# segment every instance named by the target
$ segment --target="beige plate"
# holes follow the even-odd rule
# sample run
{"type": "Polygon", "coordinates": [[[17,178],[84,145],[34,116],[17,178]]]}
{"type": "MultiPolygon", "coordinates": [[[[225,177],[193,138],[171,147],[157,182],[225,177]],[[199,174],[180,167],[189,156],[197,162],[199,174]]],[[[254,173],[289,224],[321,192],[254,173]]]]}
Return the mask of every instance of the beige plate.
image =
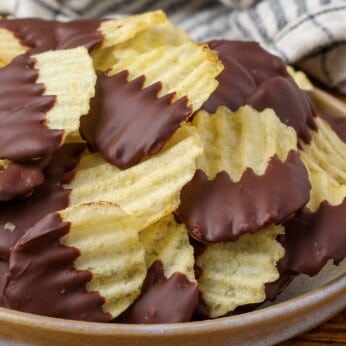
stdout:
{"type": "MultiPolygon", "coordinates": [[[[7,309],[0,309],[0,345],[66,345],[81,346],[92,345],[159,346],[182,345],[186,346],[201,345],[206,346],[211,345],[220,346],[225,345],[240,346],[253,345],[271,345],[288,339],[315,327],[346,308],[346,259],[337,267],[329,263],[319,275],[313,278],[302,276],[293,281],[286,291],[279,297],[275,305],[262,307],[255,311],[241,315],[199,322],[178,324],[150,325],[105,324],[70,321],[50,318],[12,311],[7,309]]],[[[332,110],[340,115],[345,115],[345,107],[343,103],[318,90],[315,96],[332,110]]]]}

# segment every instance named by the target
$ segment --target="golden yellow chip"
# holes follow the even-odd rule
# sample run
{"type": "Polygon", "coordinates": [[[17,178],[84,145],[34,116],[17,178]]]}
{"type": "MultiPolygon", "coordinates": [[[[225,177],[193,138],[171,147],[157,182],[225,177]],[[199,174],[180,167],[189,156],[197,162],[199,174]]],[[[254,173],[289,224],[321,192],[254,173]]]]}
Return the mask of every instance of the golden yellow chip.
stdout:
{"type": "Polygon", "coordinates": [[[20,42],[11,31],[8,30],[3,28],[0,28],[0,67],[4,66],[11,62],[14,58],[21,54],[25,53],[29,48],[21,44],[20,42]]]}
{"type": "Polygon", "coordinates": [[[284,254],[284,250],[280,243],[275,238],[284,231],[283,227],[272,225],[254,234],[246,234],[242,236],[235,242],[211,244],[207,246],[206,250],[197,258],[196,263],[202,270],[202,274],[198,280],[199,286],[210,312],[210,316],[214,318],[222,316],[240,306],[264,301],[266,297],[265,290],[265,284],[275,281],[279,278],[279,274],[276,265],[279,260],[284,254]]]}
{"type": "Polygon", "coordinates": [[[293,67],[288,65],[287,67],[287,71],[294,80],[297,85],[298,85],[300,89],[308,91],[310,91],[314,89],[314,87],[313,85],[304,72],[300,71],[296,71],[293,67]]]}
{"type": "Polygon", "coordinates": [[[104,48],[115,45],[130,39],[134,37],[138,33],[149,28],[150,27],[157,24],[163,23],[168,20],[164,12],[160,10],[156,10],[158,11],[148,12],[119,19],[112,20],[108,20],[101,23],[99,30],[104,36],[101,48],[104,48]]]}
{"type": "Polygon", "coordinates": [[[74,265],[77,270],[87,270],[92,272],[92,279],[87,285],[87,291],[92,292],[98,292],[106,299],[102,309],[115,317],[124,311],[140,295],[141,289],[146,273],[144,249],[139,240],[138,236],[137,221],[114,204],[104,203],[92,203],[77,205],[59,212],[64,222],[71,222],[70,232],[61,239],[61,243],[67,246],[77,248],[81,254],[75,261],[74,265]]]}
{"type": "Polygon", "coordinates": [[[115,64],[116,60],[116,59],[113,53],[114,52],[114,48],[115,47],[111,46],[109,47],[96,49],[91,52],[92,57],[95,70],[100,71],[105,71],[115,64]]]}
{"type": "Polygon", "coordinates": [[[207,175],[209,179],[215,178],[216,174],[222,171],[227,172],[234,183],[239,181],[246,168],[252,168],[257,175],[263,175],[272,156],[277,155],[281,161],[285,161],[289,151],[297,148],[297,139],[295,131],[282,123],[272,110],[268,109],[261,112],[255,110],[249,106],[244,106],[233,112],[225,107],[219,107],[216,113],[211,115],[207,112],[203,110],[197,113],[192,122],[197,129],[205,146],[204,154],[197,159],[197,168],[203,170],[207,175]]]}
{"type": "Polygon", "coordinates": [[[113,51],[113,55],[116,61],[138,54],[147,52],[158,47],[167,45],[176,46],[183,44],[183,43],[192,42],[192,40],[186,32],[183,29],[176,27],[172,22],[168,21],[166,23],[160,24],[155,25],[146,30],[141,32],[132,39],[124,42],[118,45],[114,46],[113,51]]]}
{"type": "Polygon", "coordinates": [[[135,37],[139,33],[146,30],[152,26],[166,22],[167,18],[163,11],[159,10],[158,11],[150,12],[118,19],[105,21],[101,23],[99,30],[104,37],[102,44],[99,48],[93,50],[91,54],[93,59],[95,70],[105,71],[111,67],[116,61],[116,60],[113,54],[115,45],[118,45],[135,37]]]}
{"type": "Polygon", "coordinates": [[[160,260],[163,264],[164,274],[168,278],[173,274],[177,272],[184,273],[191,282],[196,281],[194,273],[194,263],[193,248],[189,242],[188,232],[184,224],[177,224],[172,213],[152,225],[141,231],[139,235],[140,240],[145,249],[146,265],[148,269],[156,260],[160,260]]]}
{"type": "Polygon", "coordinates": [[[70,205],[94,201],[108,201],[119,205],[126,212],[141,219],[143,228],[155,222],[174,211],[179,206],[179,196],[181,188],[192,179],[196,169],[195,160],[204,150],[195,130],[187,126],[179,129],[161,152],[138,164],[126,170],[120,170],[116,167],[104,161],[100,154],[92,154],[84,156],[76,171],[76,177],[66,188],[72,189],[70,197],[70,205]]]}
{"type": "Polygon", "coordinates": [[[192,42],[188,42],[177,46],[171,46],[167,45],[158,47],[142,54],[138,54],[122,59],[111,67],[109,74],[113,75],[124,70],[129,70],[129,81],[143,75],[145,76],[145,80],[144,87],[148,86],[160,81],[162,84],[162,88],[158,95],[161,96],[175,92],[174,101],[186,95],[194,111],[198,110],[216,88],[218,84],[215,78],[223,69],[223,64],[217,59],[217,54],[209,49],[207,45],[198,45],[192,42]]]}
{"type": "Polygon", "coordinates": [[[53,107],[47,114],[47,126],[51,129],[60,129],[64,130],[64,135],[78,131],[79,127],[79,120],[81,116],[89,111],[89,105],[90,99],[95,95],[96,74],[93,68],[92,61],[85,46],[73,49],[45,52],[34,56],[36,61],[35,66],[39,71],[39,75],[37,83],[43,83],[45,87],[45,95],[56,95],[56,101],[53,107]]]}
{"type": "Polygon", "coordinates": [[[307,206],[313,212],[317,210],[321,202],[325,200],[332,205],[339,205],[346,196],[346,145],[330,127],[326,121],[318,117],[315,120],[317,125],[318,131],[311,131],[312,138],[310,143],[301,142],[301,147],[300,156],[308,171],[310,180],[312,187],[310,195],[310,200],[307,206]]]}

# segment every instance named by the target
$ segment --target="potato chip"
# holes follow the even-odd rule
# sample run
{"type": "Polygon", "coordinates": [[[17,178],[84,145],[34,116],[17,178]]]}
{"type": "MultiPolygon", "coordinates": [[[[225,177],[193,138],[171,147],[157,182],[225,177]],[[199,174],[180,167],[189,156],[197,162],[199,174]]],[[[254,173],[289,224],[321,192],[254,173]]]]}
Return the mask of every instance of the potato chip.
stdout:
{"type": "Polygon", "coordinates": [[[160,46],[167,45],[171,45],[175,46],[187,42],[191,42],[191,39],[184,30],[177,27],[171,22],[167,20],[164,23],[151,26],[145,30],[141,31],[134,37],[125,41],[112,46],[97,49],[91,52],[95,68],[101,71],[105,71],[115,64],[118,60],[149,51],[160,46]]]}
{"type": "Polygon", "coordinates": [[[198,280],[203,297],[209,309],[210,317],[214,318],[222,316],[240,306],[264,301],[266,297],[265,290],[265,284],[277,280],[279,275],[276,265],[279,260],[284,254],[284,249],[276,239],[278,235],[283,233],[284,227],[272,225],[255,234],[246,234],[240,237],[237,241],[233,242],[213,244],[206,245],[206,250],[196,259],[196,263],[202,270],[202,274],[198,280]]]}
{"type": "Polygon", "coordinates": [[[113,204],[105,203],[90,203],[92,204],[79,205],[63,210],[60,214],[65,222],[71,222],[70,232],[61,239],[61,243],[68,246],[77,248],[81,254],[75,261],[74,265],[77,270],[88,270],[92,272],[92,279],[87,285],[87,291],[92,292],[98,292],[105,298],[104,311],[111,313],[112,317],[116,317],[122,312],[139,296],[146,273],[144,254],[144,249],[138,238],[137,222],[118,207],[113,204]]]}
{"type": "Polygon", "coordinates": [[[113,45],[109,47],[96,49],[91,52],[92,60],[93,58],[93,63],[95,70],[100,71],[105,71],[115,64],[116,60],[116,59],[113,54],[114,49],[113,45]]]}
{"type": "Polygon", "coordinates": [[[99,30],[105,37],[103,42],[100,48],[104,48],[115,45],[130,39],[134,37],[138,33],[156,24],[163,23],[168,20],[164,12],[160,10],[151,12],[147,12],[142,14],[135,15],[114,20],[107,20],[101,23],[99,30]]]}
{"type": "Polygon", "coordinates": [[[146,265],[148,269],[156,260],[160,260],[163,264],[164,273],[167,278],[171,277],[174,273],[179,272],[186,275],[190,282],[195,282],[193,248],[190,244],[187,230],[184,224],[178,224],[175,219],[172,213],[152,225],[146,228],[139,233],[139,238],[145,250],[146,265]]]}
{"type": "Polygon", "coordinates": [[[96,75],[93,68],[92,61],[85,46],[73,49],[55,51],[42,53],[34,56],[36,60],[35,66],[39,71],[39,77],[37,82],[45,84],[45,95],[57,95],[56,103],[47,114],[47,124],[50,129],[63,129],[65,136],[79,129],[79,118],[88,112],[90,98],[94,96],[95,91],[96,75]]]}
{"type": "Polygon", "coordinates": [[[121,18],[122,19],[109,20],[102,22],[99,31],[103,34],[104,38],[102,45],[99,48],[92,50],[91,55],[92,56],[95,69],[101,71],[107,71],[116,61],[113,53],[116,46],[128,41],[135,37],[139,33],[148,29],[153,26],[167,21],[166,15],[160,10],[152,12],[149,12],[142,14],[121,18]]]}
{"type": "Polygon", "coordinates": [[[287,71],[294,80],[297,85],[298,85],[300,89],[308,91],[310,91],[314,89],[314,87],[313,85],[304,72],[300,71],[296,71],[292,66],[287,65],[287,71]]]}
{"type": "Polygon", "coordinates": [[[197,129],[204,143],[205,147],[204,155],[198,158],[197,163],[197,168],[203,170],[207,175],[209,179],[213,179],[218,172],[224,171],[228,173],[233,182],[239,181],[244,171],[249,167],[258,175],[262,175],[265,171],[268,165],[270,158],[277,155],[281,161],[285,161],[290,150],[296,150],[297,137],[293,129],[285,125],[278,119],[273,111],[269,109],[259,112],[248,106],[243,106],[235,113],[224,107],[219,107],[216,113],[212,115],[203,110],[197,113],[192,122],[197,129]]]}
{"type": "Polygon", "coordinates": [[[158,47],[167,45],[176,46],[189,42],[192,42],[192,40],[188,34],[182,29],[177,27],[170,21],[166,21],[165,23],[152,26],[146,30],[142,31],[130,40],[126,41],[115,46],[114,45],[113,54],[116,60],[119,60],[125,58],[138,54],[147,52],[158,47]]]}
{"type": "Polygon", "coordinates": [[[84,156],[77,170],[75,179],[66,187],[72,189],[70,197],[70,206],[85,202],[98,201],[109,201],[117,204],[126,212],[141,219],[144,227],[153,223],[172,212],[178,207],[180,190],[192,177],[196,168],[195,160],[204,151],[195,130],[187,126],[179,129],[166,146],[160,153],[126,170],[120,170],[114,166],[104,161],[102,157],[97,153],[84,156]]]}
{"type": "Polygon", "coordinates": [[[339,205],[346,196],[346,145],[330,127],[326,121],[318,117],[316,119],[318,131],[311,132],[312,139],[309,144],[301,142],[302,151],[299,152],[302,160],[307,167],[312,187],[310,196],[310,200],[307,206],[313,212],[317,210],[321,202],[325,200],[332,205],[339,205]]]}
{"type": "Polygon", "coordinates": [[[29,48],[21,44],[20,42],[11,31],[8,30],[3,28],[0,28],[0,67],[7,65],[10,62],[17,56],[26,52],[29,48]]]}
{"type": "Polygon", "coordinates": [[[113,75],[124,70],[129,70],[129,80],[132,80],[142,75],[146,77],[144,87],[151,85],[159,81],[163,84],[158,96],[162,96],[170,93],[175,92],[175,96],[173,101],[185,96],[189,98],[189,103],[195,111],[200,108],[210,95],[216,88],[218,83],[215,78],[223,70],[223,64],[217,59],[217,54],[209,49],[207,45],[200,45],[190,42],[175,46],[161,46],[145,53],[125,58],[114,64],[108,74],[113,75]]]}

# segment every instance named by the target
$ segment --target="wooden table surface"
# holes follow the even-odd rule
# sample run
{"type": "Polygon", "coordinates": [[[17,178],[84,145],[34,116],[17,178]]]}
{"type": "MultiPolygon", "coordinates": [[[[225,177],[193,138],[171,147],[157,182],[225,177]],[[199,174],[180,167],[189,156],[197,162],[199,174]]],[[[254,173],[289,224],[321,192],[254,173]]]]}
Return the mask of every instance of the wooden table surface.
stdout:
{"type": "Polygon", "coordinates": [[[325,323],[311,331],[304,334],[286,342],[280,344],[280,346],[318,346],[325,345],[346,346],[346,310],[329,321],[325,323]]]}

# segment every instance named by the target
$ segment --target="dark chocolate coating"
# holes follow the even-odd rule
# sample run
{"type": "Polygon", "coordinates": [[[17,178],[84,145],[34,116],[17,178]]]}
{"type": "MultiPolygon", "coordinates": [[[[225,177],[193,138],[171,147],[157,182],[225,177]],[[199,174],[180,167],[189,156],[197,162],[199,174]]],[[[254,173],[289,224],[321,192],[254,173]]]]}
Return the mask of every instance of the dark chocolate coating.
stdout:
{"type": "Polygon", "coordinates": [[[298,137],[307,142],[311,140],[310,130],[316,130],[316,125],[314,120],[315,112],[309,96],[297,86],[286,70],[286,66],[282,60],[266,51],[256,42],[248,42],[221,40],[208,41],[209,47],[217,52],[225,68],[218,77],[219,85],[216,90],[205,103],[203,106],[208,112],[215,112],[218,106],[225,106],[234,111],[243,105],[248,104],[261,111],[267,108],[272,108],[283,123],[294,128],[296,130],[298,137]]]}
{"type": "Polygon", "coordinates": [[[5,287],[6,281],[6,277],[8,270],[8,263],[0,260],[0,307],[6,307],[6,303],[4,298],[3,293],[5,287]]]}
{"type": "Polygon", "coordinates": [[[318,210],[313,213],[306,208],[303,209],[284,224],[285,228],[285,236],[283,242],[285,249],[285,255],[281,261],[281,266],[297,274],[306,274],[310,276],[316,275],[331,258],[336,265],[346,257],[346,199],[339,205],[333,206],[326,202],[322,202],[318,210]]]}
{"type": "Polygon", "coordinates": [[[276,281],[269,283],[268,282],[265,286],[266,300],[273,301],[277,298],[277,297],[290,283],[296,276],[297,274],[291,271],[286,268],[280,266],[280,261],[278,264],[279,277],[276,281]]]}
{"type": "Polygon", "coordinates": [[[56,39],[57,43],[56,48],[57,50],[64,49],[68,49],[75,48],[80,46],[84,46],[90,51],[98,47],[102,42],[104,38],[103,34],[98,30],[102,21],[101,20],[87,19],[83,19],[81,20],[75,20],[67,22],[56,22],[55,31],[56,39]]]}
{"type": "Polygon", "coordinates": [[[68,206],[70,191],[63,188],[62,185],[71,181],[74,176],[74,169],[78,164],[81,154],[85,148],[85,144],[65,144],[51,157],[45,159],[37,163],[38,168],[42,170],[45,176],[45,182],[36,189],[32,195],[27,198],[14,200],[4,203],[0,203],[0,301],[0,305],[4,303],[3,296],[3,287],[11,249],[24,234],[37,222],[43,217],[51,212],[63,209],[68,206]],[[8,224],[15,226],[14,230],[8,230],[8,224]]]}
{"type": "Polygon", "coordinates": [[[224,106],[235,112],[240,107],[244,105],[246,97],[253,92],[256,88],[255,80],[244,67],[230,56],[222,56],[221,59],[224,66],[224,69],[217,78],[219,84],[215,91],[210,96],[207,101],[203,104],[203,108],[207,110],[210,113],[215,113],[219,106],[224,106]]]}
{"type": "Polygon", "coordinates": [[[55,212],[47,215],[32,227],[17,243],[12,249],[4,294],[5,299],[8,307],[21,311],[54,317],[87,321],[106,322],[111,320],[110,314],[103,312],[102,307],[105,301],[97,292],[90,292],[86,291],[86,284],[92,279],[92,273],[86,270],[80,271],[74,268],[74,260],[81,255],[78,249],[61,245],[59,240],[70,231],[70,223],[63,222],[59,214],[55,212]]]}
{"type": "Polygon", "coordinates": [[[209,309],[201,291],[199,291],[198,300],[198,302],[195,310],[193,316],[193,320],[196,321],[207,319],[211,318],[209,309]]]}
{"type": "Polygon", "coordinates": [[[55,96],[43,96],[44,88],[43,84],[36,83],[38,76],[38,71],[34,69],[34,60],[26,54],[16,58],[9,64],[0,70],[0,157],[14,161],[18,161],[31,159],[48,155],[57,150],[61,145],[63,130],[50,130],[44,123],[46,118],[46,114],[54,105],[56,98],[55,96]]]}
{"type": "Polygon", "coordinates": [[[327,111],[322,111],[318,110],[318,116],[326,121],[342,141],[346,143],[346,118],[344,117],[339,117],[334,115],[327,111]]]}
{"type": "Polygon", "coordinates": [[[280,275],[279,279],[272,283],[266,284],[266,295],[268,300],[274,300],[278,294],[282,292],[295,276],[302,274],[313,276],[317,274],[324,266],[328,260],[333,260],[334,264],[341,262],[346,256],[346,199],[339,206],[332,206],[325,201],[321,203],[319,209],[313,213],[306,208],[301,209],[293,218],[284,223],[285,229],[285,235],[281,235],[279,239],[285,249],[285,255],[278,263],[278,268],[280,275]]]}
{"type": "Polygon", "coordinates": [[[153,263],[149,269],[144,283],[142,289],[141,295],[134,304],[129,307],[126,311],[115,320],[115,322],[136,323],[167,323],[186,322],[190,321],[198,301],[198,287],[197,283],[190,282],[184,274],[180,273],[174,273],[168,280],[164,275],[162,262],[158,260],[153,263]]]}
{"type": "Polygon", "coordinates": [[[44,216],[51,212],[63,209],[68,206],[70,191],[63,188],[62,185],[71,181],[74,175],[74,169],[77,165],[81,154],[85,148],[85,144],[66,144],[53,155],[50,163],[43,171],[45,178],[45,182],[37,188],[33,194],[28,198],[9,201],[10,202],[0,203],[0,260],[8,261],[10,250],[24,233],[44,216]],[[5,228],[8,223],[13,224],[15,228],[12,232],[5,228]]]}
{"type": "Polygon", "coordinates": [[[256,42],[235,41],[225,40],[215,40],[207,42],[209,47],[217,52],[221,60],[223,61],[223,57],[231,57],[244,67],[248,73],[252,76],[255,81],[257,86],[261,85],[265,81],[276,76],[288,77],[289,75],[286,69],[286,66],[280,58],[266,51],[256,42]]]}
{"type": "Polygon", "coordinates": [[[306,169],[295,151],[290,151],[286,161],[283,162],[275,156],[270,161],[264,174],[260,176],[256,175],[250,168],[246,169],[239,182],[233,183],[228,174],[223,171],[218,173],[214,180],[209,180],[203,171],[198,170],[192,180],[183,187],[180,197],[181,203],[175,214],[184,222],[191,236],[199,241],[208,242],[218,242],[233,241],[246,232],[254,232],[263,227],[274,223],[279,224],[294,213],[309,201],[310,186],[306,169]]]}
{"type": "Polygon", "coordinates": [[[96,96],[92,99],[89,114],[81,118],[81,133],[93,150],[98,150],[107,161],[121,169],[125,169],[134,165],[146,155],[152,155],[158,152],[172,135],[179,127],[181,122],[187,119],[191,112],[191,108],[187,105],[188,99],[184,97],[171,104],[174,94],[165,95],[159,98],[156,96],[163,86],[159,82],[142,89],[146,77],[142,76],[130,82],[127,81],[129,71],[123,71],[110,77],[105,73],[99,73],[96,88],[96,96]]]}
{"type": "Polygon", "coordinates": [[[31,54],[35,54],[51,50],[75,48],[83,45],[90,50],[96,47],[102,43],[103,37],[100,31],[98,31],[101,21],[97,20],[76,20],[68,22],[59,22],[52,20],[47,20],[35,18],[22,18],[20,19],[4,19],[0,20],[0,27],[5,28],[13,32],[23,45],[28,46],[31,54]]]}
{"type": "Polygon", "coordinates": [[[42,184],[44,180],[44,176],[42,172],[38,169],[29,166],[12,163],[6,168],[0,170],[0,202],[7,201],[17,197],[24,197],[30,195],[33,191],[35,187],[42,184]]]}
{"type": "Polygon", "coordinates": [[[261,111],[267,108],[272,108],[283,123],[294,128],[299,138],[308,143],[311,139],[310,129],[317,130],[317,129],[314,119],[315,111],[310,98],[305,93],[301,91],[291,77],[285,78],[278,76],[266,81],[251,94],[246,99],[245,103],[250,105],[259,111],[261,111]]]}
{"type": "MultiPolygon", "coordinates": [[[[290,270],[289,270],[283,256],[277,263],[277,268],[279,273],[279,277],[276,281],[269,283],[265,284],[266,300],[274,301],[279,294],[283,291],[296,276],[297,274],[290,270]]],[[[284,248],[284,244],[285,234],[281,234],[277,236],[277,241],[279,241],[284,248]]],[[[285,252],[284,256],[288,255],[286,253],[285,252]]],[[[286,252],[286,248],[285,251],[286,252]]]]}

